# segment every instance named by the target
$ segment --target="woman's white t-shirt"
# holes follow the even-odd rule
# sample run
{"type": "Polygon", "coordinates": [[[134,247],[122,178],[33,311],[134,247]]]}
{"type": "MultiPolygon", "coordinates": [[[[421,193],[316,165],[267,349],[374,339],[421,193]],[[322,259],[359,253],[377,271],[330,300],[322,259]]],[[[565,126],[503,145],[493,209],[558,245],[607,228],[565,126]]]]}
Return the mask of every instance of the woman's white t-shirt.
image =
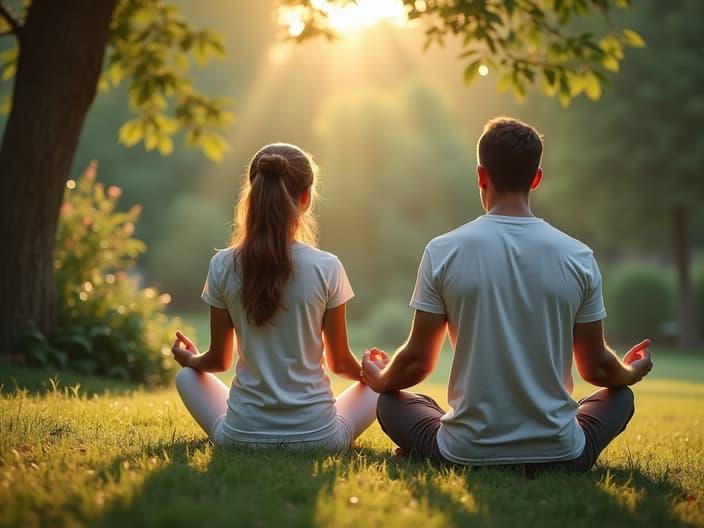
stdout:
{"type": "Polygon", "coordinates": [[[354,294],[343,266],[336,256],[295,241],[291,248],[294,272],[283,291],[283,309],[276,314],[271,324],[260,327],[249,324],[240,299],[241,273],[235,271],[235,248],[222,249],[211,260],[202,298],[208,305],[228,310],[236,333],[236,355],[235,373],[228,400],[228,409],[223,425],[223,432],[231,440],[242,443],[270,443],[321,440],[335,433],[337,417],[334,398],[324,366],[322,331],[322,322],[325,311],[347,302],[354,294]]]}

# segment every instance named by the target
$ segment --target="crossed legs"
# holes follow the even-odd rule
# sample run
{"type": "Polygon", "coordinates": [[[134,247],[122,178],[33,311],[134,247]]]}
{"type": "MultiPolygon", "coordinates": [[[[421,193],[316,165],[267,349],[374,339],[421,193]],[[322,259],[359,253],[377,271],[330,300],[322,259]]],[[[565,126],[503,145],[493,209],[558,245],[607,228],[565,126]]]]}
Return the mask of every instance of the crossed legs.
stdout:
{"type": "MultiPolygon", "coordinates": [[[[177,390],[187,409],[199,425],[213,441],[216,437],[216,427],[221,424],[227,411],[227,401],[229,394],[229,388],[213,374],[198,371],[189,367],[185,367],[179,371],[176,377],[176,384],[177,390]]],[[[368,387],[360,383],[355,383],[336,398],[336,408],[338,416],[338,437],[334,443],[339,448],[349,447],[357,436],[369,427],[375,418],[378,395],[368,387]]]]}
{"type": "MultiPolygon", "coordinates": [[[[403,391],[399,391],[380,395],[377,410],[377,417],[384,432],[405,452],[413,456],[430,460],[435,463],[450,463],[440,453],[436,443],[437,432],[440,426],[440,419],[444,414],[443,409],[430,397],[403,391]]],[[[559,469],[578,472],[587,471],[596,461],[602,450],[619,434],[624,430],[634,411],[633,392],[627,386],[600,390],[580,401],[577,416],[577,420],[585,435],[586,443],[582,455],[571,461],[531,465],[546,469],[559,469]]]]}

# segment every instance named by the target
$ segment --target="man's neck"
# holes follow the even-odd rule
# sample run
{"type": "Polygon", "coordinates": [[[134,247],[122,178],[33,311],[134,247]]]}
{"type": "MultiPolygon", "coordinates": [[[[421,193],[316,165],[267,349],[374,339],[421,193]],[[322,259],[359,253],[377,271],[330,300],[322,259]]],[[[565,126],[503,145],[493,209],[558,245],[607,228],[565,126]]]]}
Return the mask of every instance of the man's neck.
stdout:
{"type": "Polygon", "coordinates": [[[496,195],[489,200],[487,204],[486,213],[490,215],[495,215],[521,217],[530,217],[534,216],[531,211],[528,198],[528,194],[518,193],[513,194],[508,194],[496,195]]]}

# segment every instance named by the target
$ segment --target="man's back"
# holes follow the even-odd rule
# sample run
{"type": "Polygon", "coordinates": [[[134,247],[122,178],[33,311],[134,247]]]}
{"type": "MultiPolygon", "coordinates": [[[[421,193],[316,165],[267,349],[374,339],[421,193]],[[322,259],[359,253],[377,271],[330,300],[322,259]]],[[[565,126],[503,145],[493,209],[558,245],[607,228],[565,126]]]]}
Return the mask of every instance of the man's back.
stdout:
{"type": "Polygon", "coordinates": [[[466,464],[541,462],[574,459],[584,448],[584,435],[575,420],[577,404],[571,399],[572,333],[575,322],[600,321],[605,315],[601,294],[599,271],[589,248],[537,218],[484,215],[476,220],[434,240],[426,248],[411,306],[419,310],[446,314],[451,342],[455,351],[447,397],[452,409],[443,419],[436,439],[442,455],[450,461],[466,464]]]}

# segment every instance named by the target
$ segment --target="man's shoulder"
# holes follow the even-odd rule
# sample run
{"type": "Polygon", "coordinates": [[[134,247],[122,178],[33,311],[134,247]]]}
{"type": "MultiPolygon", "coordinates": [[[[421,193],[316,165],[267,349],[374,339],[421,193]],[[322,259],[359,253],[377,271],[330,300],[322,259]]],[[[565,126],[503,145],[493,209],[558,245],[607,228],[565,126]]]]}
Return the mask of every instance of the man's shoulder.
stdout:
{"type": "Polygon", "coordinates": [[[520,242],[542,247],[545,249],[552,248],[568,254],[591,255],[593,250],[582,241],[555,227],[543,219],[533,217],[530,222],[525,221],[517,224],[505,219],[496,220],[485,216],[481,216],[473,220],[434,238],[427,244],[426,249],[432,253],[444,253],[460,246],[471,248],[481,247],[488,243],[494,243],[499,232],[506,230],[508,226],[520,225],[528,228],[528,231],[521,229],[520,234],[520,242]]]}
{"type": "Polygon", "coordinates": [[[553,226],[547,222],[543,222],[546,235],[554,240],[555,242],[560,244],[565,247],[581,253],[582,252],[592,253],[592,249],[584,242],[561,230],[553,226]]]}
{"type": "Polygon", "coordinates": [[[471,238],[482,234],[482,231],[479,225],[479,221],[481,217],[461,225],[447,232],[437,236],[430,240],[427,246],[440,249],[440,248],[454,245],[460,240],[471,238]]]}

